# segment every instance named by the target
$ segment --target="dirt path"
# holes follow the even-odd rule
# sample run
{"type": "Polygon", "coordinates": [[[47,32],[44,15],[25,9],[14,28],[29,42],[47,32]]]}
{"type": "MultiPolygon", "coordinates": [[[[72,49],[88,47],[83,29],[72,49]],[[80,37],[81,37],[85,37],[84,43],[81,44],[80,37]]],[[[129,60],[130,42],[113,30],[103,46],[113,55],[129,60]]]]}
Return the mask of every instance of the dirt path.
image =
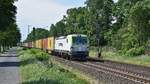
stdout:
{"type": "Polygon", "coordinates": [[[0,84],[19,84],[19,62],[18,58],[16,54],[17,53],[17,49],[15,48],[10,49],[8,52],[7,52],[3,54],[0,54],[0,84]]]}

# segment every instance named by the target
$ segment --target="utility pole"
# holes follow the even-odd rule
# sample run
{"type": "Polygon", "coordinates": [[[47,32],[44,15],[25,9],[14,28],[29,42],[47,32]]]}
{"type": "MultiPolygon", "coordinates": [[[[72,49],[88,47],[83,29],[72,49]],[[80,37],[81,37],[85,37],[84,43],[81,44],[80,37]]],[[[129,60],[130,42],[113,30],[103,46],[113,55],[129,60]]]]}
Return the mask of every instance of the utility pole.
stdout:
{"type": "Polygon", "coordinates": [[[28,36],[30,32],[30,29],[31,25],[28,25],[28,36]]]}
{"type": "Polygon", "coordinates": [[[27,39],[29,35],[30,33],[30,29],[31,25],[28,25],[28,30],[27,39]]]}
{"type": "Polygon", "coordinates": [[[33,29],[33,45],[34,49],[36,45],[35,46],[36,42],[36,38],[34,37],[36,37],[36,33],[35,30],[36,30],[34,26],[33,29]]]}
{"type": "Polygon", "coordinates": [[[97,11],[96,14],[97,12],[96,17],[96,34],[97,32],[96,39],[98,48],[97,49],[97,57],[100,58],[101,56],[101,52],[102,50],[100,44],[100,25],[98,20],[99,18],[99,13],[97,11]]]}
{"type": "Polygon", "coordinates": [[[78,26],[78,23],[73,23],[74,27],[74,33],[77,33],[76,30],[78,26]]]}

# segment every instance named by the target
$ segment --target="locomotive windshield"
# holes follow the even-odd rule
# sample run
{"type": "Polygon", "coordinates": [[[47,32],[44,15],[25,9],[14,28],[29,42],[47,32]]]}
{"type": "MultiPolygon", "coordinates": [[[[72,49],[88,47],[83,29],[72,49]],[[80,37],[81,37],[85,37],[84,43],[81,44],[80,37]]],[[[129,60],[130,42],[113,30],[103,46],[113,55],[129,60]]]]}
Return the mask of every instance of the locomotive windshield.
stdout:
{"type": "Polygon", "coordinates": [[[82,45],[87,44],[87,37],[84,37],[78,36],[76,37],[72,37],[73,43],[73,44],[77,45],[84,44],[82,45]]]}

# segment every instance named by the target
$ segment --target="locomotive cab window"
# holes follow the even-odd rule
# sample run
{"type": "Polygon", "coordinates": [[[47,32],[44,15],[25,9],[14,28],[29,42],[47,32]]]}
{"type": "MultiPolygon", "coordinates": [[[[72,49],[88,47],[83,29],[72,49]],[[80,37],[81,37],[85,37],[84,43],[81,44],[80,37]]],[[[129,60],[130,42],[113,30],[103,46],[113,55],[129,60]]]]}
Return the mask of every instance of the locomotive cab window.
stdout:
{"type": "Polygon", "coordinates": [[[87,37],[84,37],[79,36],[75,37],[72,37],[73,44],[77,45],[81,45],[82,44],[83,45],[87,44],[87,37]]]}
{"type": "Polygon", "coordinates": [[[68,39],[66,39],[66,40],[68,44],[68,39]]]}

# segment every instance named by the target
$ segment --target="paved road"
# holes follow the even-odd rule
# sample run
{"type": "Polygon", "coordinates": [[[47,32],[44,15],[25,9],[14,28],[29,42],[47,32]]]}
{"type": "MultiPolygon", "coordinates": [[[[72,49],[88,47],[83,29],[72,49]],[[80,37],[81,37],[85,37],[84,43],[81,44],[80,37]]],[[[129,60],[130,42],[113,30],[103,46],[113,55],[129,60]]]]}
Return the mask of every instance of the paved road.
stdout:
{"type": "Polygon", "coordinates": [[[16,57],[17,49],[15,48],[10,49],[8,52],[7,52],[3,54],[0,54],[0,84],[19,84],[19,61],[17,55],[16,57]]]}

